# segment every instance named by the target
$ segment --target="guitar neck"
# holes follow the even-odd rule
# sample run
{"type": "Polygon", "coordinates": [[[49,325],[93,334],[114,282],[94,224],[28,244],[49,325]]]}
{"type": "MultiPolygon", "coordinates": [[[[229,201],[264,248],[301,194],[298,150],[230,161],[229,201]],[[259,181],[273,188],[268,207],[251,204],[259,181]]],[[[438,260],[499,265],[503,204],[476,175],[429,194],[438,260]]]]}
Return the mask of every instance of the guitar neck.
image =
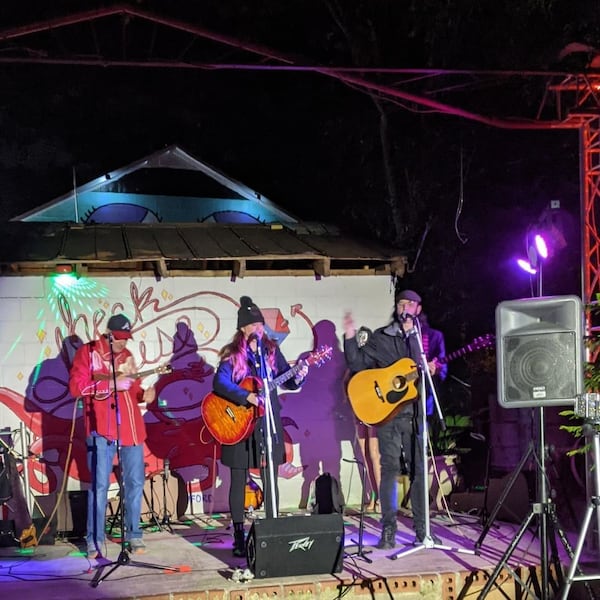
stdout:
{"type": "Polygon", "coordinates": [[[303,365],[303,361],[299,361],[296,365],[269,382],[269,391],[273,390],[280,385],[284,383],[293,377],[299,372],[303,365]]]}
{"type": "MultiPolygon", "coordinates": [[[[127,375],[128,378],[133,379],[138,379],[158,372],[161,370],[156,368],[152,368],[147,370],[127,375]]],[[[112,374],[95,373],[93,379],[98,381],[105,380],[109,380],[113,378],[112,374]]],[[[117,372],[117,377],[124,374],[120,372],[117,372]]]]}

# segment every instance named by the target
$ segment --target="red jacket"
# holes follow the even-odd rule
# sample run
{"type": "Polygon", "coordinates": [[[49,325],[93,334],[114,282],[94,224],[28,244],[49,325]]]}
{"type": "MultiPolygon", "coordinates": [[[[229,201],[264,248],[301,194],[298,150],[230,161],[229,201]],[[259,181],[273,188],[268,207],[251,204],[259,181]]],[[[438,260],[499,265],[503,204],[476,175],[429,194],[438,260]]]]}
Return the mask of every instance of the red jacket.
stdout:
{"type": "MultiPolygon", "coordinates": [[[[71,394],[75,397],[83,397],[85,402],[85,429],[88,436],[94,432],[112,441],[120,434],[121,444],[125,446],[142,444],[146,438],[145,425],[139,405],[142,401],[143,391],[139,380],[135,380],[128,391],[118,391],[117,395],[120,418],[120,425],[117,429],[117,414],[114,394],[109,387],[109,382],[112,378],[110,351],[108,340],[104,336],[79,348],[74,356],[69,385],[71,394]]],[[[116,370],[134,374],[137,370],[130,350],[125,349],[114,357],[116,370]]]]}

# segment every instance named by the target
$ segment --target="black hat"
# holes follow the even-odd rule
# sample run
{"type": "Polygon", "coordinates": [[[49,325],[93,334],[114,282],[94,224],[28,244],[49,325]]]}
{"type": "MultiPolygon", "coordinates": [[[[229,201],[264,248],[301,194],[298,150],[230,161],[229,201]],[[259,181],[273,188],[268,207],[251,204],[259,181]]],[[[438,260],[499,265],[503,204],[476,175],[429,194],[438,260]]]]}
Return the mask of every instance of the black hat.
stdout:
{"type": "Polygon", "coordinates": [[[246,296],[240,297],[240,308],[238,311],[238,317],[237,328],[239,329],[247,325],[260,322],[264,324],[265,322],[264,318],[259,308],[253,303],[251,298],[246,296]]]}
{"type": "Polygon", "coordinates": [[[401,300],[407,300],[416,302],[421,305],[422,301],[421,296],[413,290],[404,290],[397,293],[395,299],[396,304],[401,300]]]}
{"type": "Polygon", "coordinates": [[[121,314],[117,314],[110,317],[107,324],[107,328],[113,335],[115,339],[129,339],[132,337],[131,328],[131,324],[129,320],[125,315],[121,314]]]}

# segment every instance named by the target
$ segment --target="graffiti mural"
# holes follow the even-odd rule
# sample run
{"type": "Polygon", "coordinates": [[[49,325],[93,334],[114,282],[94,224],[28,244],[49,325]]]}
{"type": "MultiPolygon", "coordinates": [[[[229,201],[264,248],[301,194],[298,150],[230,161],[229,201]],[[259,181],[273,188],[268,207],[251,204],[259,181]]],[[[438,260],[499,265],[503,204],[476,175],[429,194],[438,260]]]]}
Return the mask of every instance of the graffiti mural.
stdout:
{"type": "MultiPolygon", "coordinates": [[[[29,448],[31,460],[26,461],[31,489],[36,494],[50,494],[58,491],[67,477],[69,490],[85,488],[90,479],[87,467],[81,402],[69,395],[68,378],[72,357],[79,346],[101,335],[111,314],[124,311],[132,321],[133,337],[128,346],[136,358],[140,371],[170,364],[170,373],[148,376],[146,384],[155,384],[157,399],[147,407],[144,417],[148,435],[145,451],[147,476],[152,477],[162,470],[166,460],[186,486],[187,493],[199,503],[201,510],[224,510],[227,504],[228,470],[220,465],[220,447],[211,436],[202,420],[200,406],[205,395],[210,392],[218,351],[233,336],[239,295],[234,297],[224,292],[204,290],[178,295],[166,288],[131,281],[126,292],[116,301],[108,301],[106,292],[86,306],[74,300],[73,293],[59,293],[52,302],[57,322],[50,328],[36,323],[36,335],[44,349],[40,360],[31,365],[24,394],[4,386],[0,390],[0,402],[15,421],[24,423],[31,437],[29,448]]],[[[285,432],[286,462],[280,466],[279,478],[290,483],[283,486],[287,491],[281,502],[290,506],[305,506],[310,482],[322,467],[339,476],[343,439],[352,445],[354,436],[353,420],[344,392],[345,364],[334,324],[330,320],[313,321],[299,301],[283,306],[261,305],[269,335],[277,340],[292,363],[324,344],[333,348],[333,358],[319,369],[312,369],[302,390],[280,394],[285,432]]]]}

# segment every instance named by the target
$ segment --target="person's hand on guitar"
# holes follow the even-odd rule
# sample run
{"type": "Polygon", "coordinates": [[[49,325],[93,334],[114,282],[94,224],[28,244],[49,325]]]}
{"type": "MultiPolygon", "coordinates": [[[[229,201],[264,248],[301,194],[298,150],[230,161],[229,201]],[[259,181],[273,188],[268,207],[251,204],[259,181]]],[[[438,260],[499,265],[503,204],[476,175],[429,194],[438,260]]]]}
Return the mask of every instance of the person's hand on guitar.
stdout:
{"type": "Polygon", "coordinates": [[[257,407],[261,407],[262,405],[262,399],[260,395],[254,392],[252,392],[246,397],[246,401],[250,404],[257,407]]]}
{"type": "Polygon", "coordinates": [[[297,385],[299,385],[303,382],[307,375],[309,370],[308,364],[307,364],[303,362],[302,363],[298,371],[295,376],[294,380],[297,385]]]}
{"type": "MultiPolygon", "coordinates": [[[[121,374],[116,377],[116,381],[117,391],[128,391],[131,387],[134,381],[134,379],[127,375],[121,374]]],[[[114,382],[110,380],[110,389],[114,389],[114,382]]]]}

